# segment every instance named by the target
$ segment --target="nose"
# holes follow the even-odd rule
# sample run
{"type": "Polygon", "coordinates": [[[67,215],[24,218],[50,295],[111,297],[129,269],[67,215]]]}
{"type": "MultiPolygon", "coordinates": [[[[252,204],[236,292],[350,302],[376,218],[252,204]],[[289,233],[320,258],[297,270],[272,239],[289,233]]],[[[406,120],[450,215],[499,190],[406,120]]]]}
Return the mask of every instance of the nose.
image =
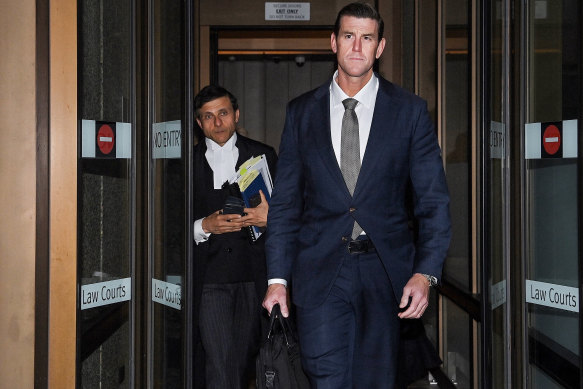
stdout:
{"type": "Polygon", "coordinates": [[[220,117],[217,114],[214,118],[214,123],[216,127],[220,127],[222,125],[222,121],[220,117]]]}
{"type": "Polygon", "coordinates": [[[358,39],[354,39],[353,47],[352,50],[356,52],[360,52],[361,50],[361,43],[360,39],[356,38],[358,39]]]}

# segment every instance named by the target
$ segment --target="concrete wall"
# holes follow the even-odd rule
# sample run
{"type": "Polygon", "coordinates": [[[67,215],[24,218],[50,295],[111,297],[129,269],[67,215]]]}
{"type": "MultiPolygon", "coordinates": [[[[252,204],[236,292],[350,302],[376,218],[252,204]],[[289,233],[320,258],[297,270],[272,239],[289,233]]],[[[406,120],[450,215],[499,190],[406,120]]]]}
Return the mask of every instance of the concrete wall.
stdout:
{"type": "Polygon", "coordinates": [[[3,0],[0,16],[0,50],[2,57],[0,64],[0,176],[0,207],[0,351],[0,388],[32,388],[34,384],[35,251],[36,157],[35,52],[35,0],[3,0]]]}

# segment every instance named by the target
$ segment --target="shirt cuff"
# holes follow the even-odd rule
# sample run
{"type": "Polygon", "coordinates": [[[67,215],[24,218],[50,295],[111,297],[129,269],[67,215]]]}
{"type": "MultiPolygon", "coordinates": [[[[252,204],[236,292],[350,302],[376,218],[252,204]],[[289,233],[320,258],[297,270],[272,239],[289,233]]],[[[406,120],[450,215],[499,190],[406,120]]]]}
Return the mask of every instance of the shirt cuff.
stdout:
{"type": "Polygon", "coordinates": [[[279,284],[283,284],[286,288],[287,286],[287,282],[285,279],[277,278],[272,278],[274,279],[269,279],[267,283],[268,283],[268,286],[274,284],[278,283],[279,284]]]}
{"type": "Polygon", "coordinates": [[[200,243],[207,241],[211,235],[211,233],[205,233],[202,227],[202,222],[204,218],[203,218],[196,220],[194,223],[194,229],[193,233],[195,242],[197,245],[200,243]]]}

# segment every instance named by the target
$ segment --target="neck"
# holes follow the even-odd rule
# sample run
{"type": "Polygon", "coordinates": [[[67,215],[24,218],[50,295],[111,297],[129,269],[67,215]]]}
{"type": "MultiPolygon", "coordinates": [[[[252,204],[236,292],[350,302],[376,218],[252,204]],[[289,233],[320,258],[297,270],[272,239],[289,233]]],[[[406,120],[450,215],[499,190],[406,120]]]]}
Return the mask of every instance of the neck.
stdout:
{"type": "Polygon", "coordinates": [[[355,77],[353,77],[343,72],[339,69],[337,78],[336,79],[338,86],[342,89],[344,93],[350,97],[354,96],[369,82],[373,74],[372,69],[363,75],[355,77]]]}

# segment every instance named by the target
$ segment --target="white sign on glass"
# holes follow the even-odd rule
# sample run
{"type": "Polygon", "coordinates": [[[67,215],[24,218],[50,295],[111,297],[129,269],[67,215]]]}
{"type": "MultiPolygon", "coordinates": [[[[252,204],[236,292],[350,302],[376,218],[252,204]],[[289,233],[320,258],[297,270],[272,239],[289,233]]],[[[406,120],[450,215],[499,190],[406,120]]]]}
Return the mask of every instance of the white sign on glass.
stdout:
{"type": "Polygon", "coordinates": [[[265,2],[265,21],[310,21],[310,3],[306,2],[297,3],[277,2],[265,2]]]}

